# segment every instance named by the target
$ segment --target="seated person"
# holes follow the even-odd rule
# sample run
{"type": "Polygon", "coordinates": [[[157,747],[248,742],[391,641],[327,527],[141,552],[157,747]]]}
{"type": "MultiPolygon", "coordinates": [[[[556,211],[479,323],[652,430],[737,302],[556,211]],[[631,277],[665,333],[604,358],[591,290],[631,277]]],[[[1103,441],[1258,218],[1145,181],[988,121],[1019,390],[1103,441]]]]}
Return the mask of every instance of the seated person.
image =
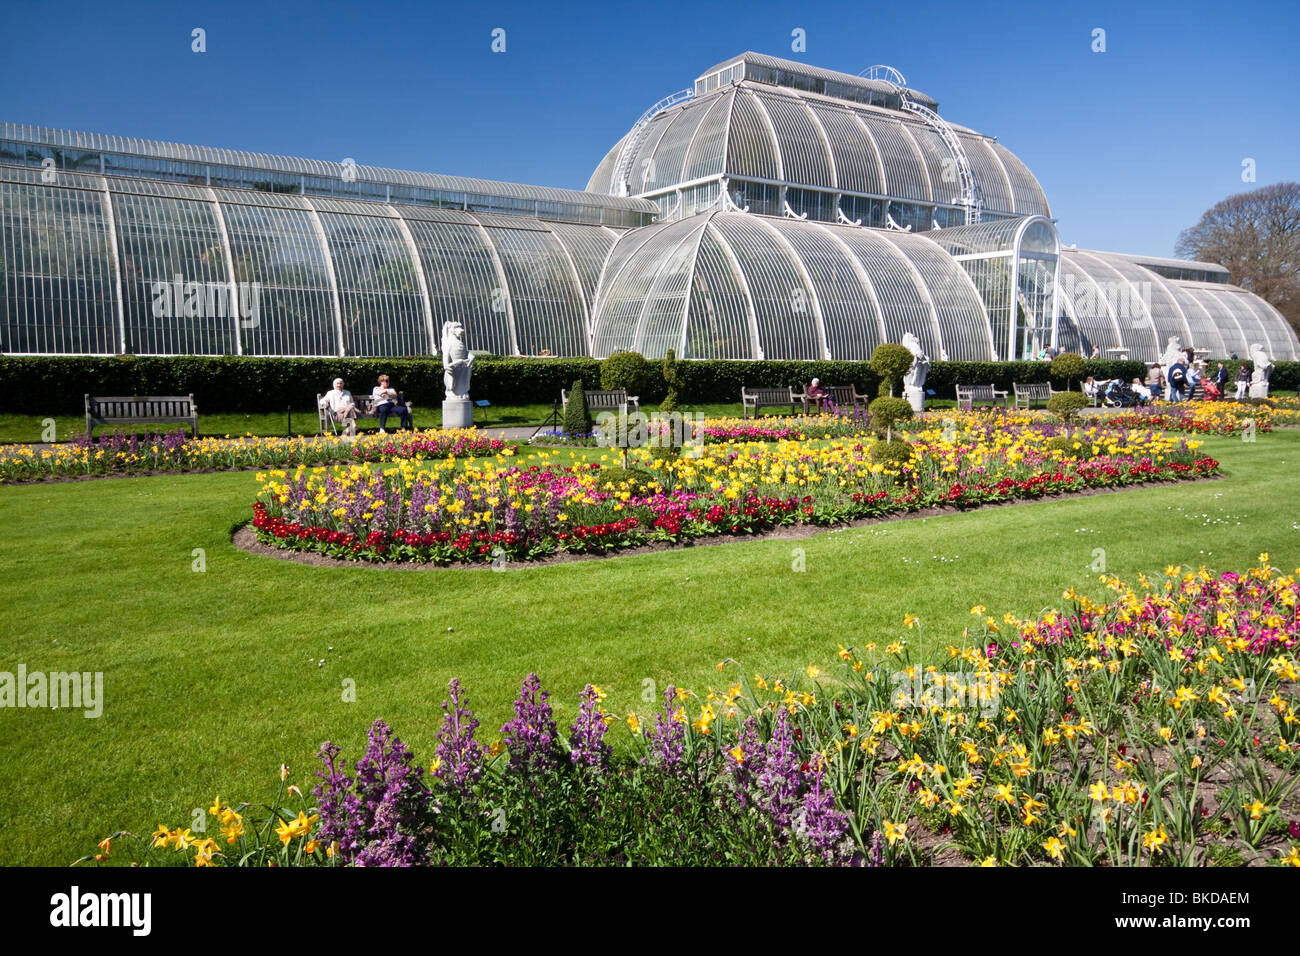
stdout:
{"type": "Polygon", "coordinates": [[[1136,376],[1130,386],[1132,390],[1138,397],[1139,401],[1143,404],[1150,404],[1153,399],[1153,391],[1136,376]]]}
{"type": "Polygon", "coordinates": [[[410,411],[404,404],[399,401],[399,393],[391,387],[389,375],[379,375],[377,386],[373,389],[372,394],[375,414],[379,422],[380,434],[386,434],[386,425],[388,416],[394,414],[398,415],[401,427],[408,429],[412,428],[410,411]]]}
{"type": "Polygon", "coordinates": [[[811,382],[806,388],[805,393],[808,403],[815,404],[819,412],[822,408],[823,402],[830,396],[829,392],[821,386],[819,378],[813,378],[811,382]]]}
{"type": "Polygon", "coordinates": [[[334,422],[345,425],[345,434],[352,439],[356,437],[356,420],[358,412],[354,399],[350,391],[344,389],[344,380],[340,378],[333,379],[332,388],[320,400],[320,407],[328,410],[334,422]]]}

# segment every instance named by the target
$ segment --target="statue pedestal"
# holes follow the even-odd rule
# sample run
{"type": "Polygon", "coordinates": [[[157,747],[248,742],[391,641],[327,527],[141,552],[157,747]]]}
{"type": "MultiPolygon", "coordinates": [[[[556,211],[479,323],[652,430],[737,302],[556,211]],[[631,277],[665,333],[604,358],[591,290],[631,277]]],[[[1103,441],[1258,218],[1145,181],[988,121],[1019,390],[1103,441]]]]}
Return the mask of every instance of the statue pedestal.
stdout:
{"type": "Polygon", "coordinates": [[[913,410],[918,413],[924,411],[925,394],[923,388],[912,386],[908,386],[904,388],[904,395],[910,404],[913,410]]]}
{"type": "Polygon", "coordinates": [[[442,404],[442,429],[470,428],[473,424],[473,402],[467,398],[450,398],[444,400],[442,404]]]}
{"type": "Polygon", "coordinates": [[[1267,398],[1269,390],[1269,382],[1251,382],[1249,389],[1249,397],[1254,399],[1267,398]]]}

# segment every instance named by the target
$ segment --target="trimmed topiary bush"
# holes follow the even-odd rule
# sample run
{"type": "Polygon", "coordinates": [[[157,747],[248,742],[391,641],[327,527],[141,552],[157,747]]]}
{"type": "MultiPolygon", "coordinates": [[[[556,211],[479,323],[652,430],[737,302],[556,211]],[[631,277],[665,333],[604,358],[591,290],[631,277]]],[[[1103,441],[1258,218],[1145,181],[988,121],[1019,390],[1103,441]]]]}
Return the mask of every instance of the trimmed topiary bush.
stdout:
{"type": "Polygon", "coordinates": [[[914,360],[912,353],[903,344],[885,343],[876,347],[869,362],[870,367],[880,378],[879,397],[892,397],[895,393],[895,384],[901,389],[901,380],[910,368],[914,360]]]}
{"type": "Polygon", "coordinates": [[[892,428],[899,422],[913,419],[914,412],[909,402],[901,398],[881,397],[872,401],[868,408],[868,421],[870,426],[879,437],[886,438],[892,437],[892,428]]]}
{"type": "Polygon", "coordinates": [[[1076,353],[1065,352],[1056,356],[1051,363],[1051,372],[1054,377],[1065,380],[1068,388],[1072,388],[1072,381],[1081,380],[1084,376],[1086,368],[1085,359],[1076,353]]]}
{"type": "Polygon", "coordinates": [[[601,388],[607,390],[624,389],[631,395],[639,396],[648,381],[650,373],[650,366],[646,359],[639,353],[631,351],[620,351],[612,354],[601,362],[600,367],[601,388]]]}
{"type": "Polygon", "coordinates": [[[868,456],[874,463],[885,465],[889,467],[900,468],[914,460],[914,449],[909,443],[900,439],[886,440],[877,439],[871,442],[867,448],[868,456]]]}
{"type": "Polygon", "coordinates": [[[579,379],[574,381],[570,389],[567,404],[565,408],[563,431],[566,436],[577,437],[591,434],[594,429],[594,425],[585,396],[583,381],[579,379]]]}
{"type": "Polygon", "coordinates": [[[1047,404],[1048,410],[1065,422],[1071,422],[1077,418],[1080,411],[1088,405],[1088,397],[1081,392],[1066,391],[1055,394],[1050,397],[1047,404]]]}
{"type": "Polygon", "coordinates": [[[677,363],[674,350],[668,349],[661,365],[661,371],[667,390],[664,398],[660,404],[660,411],[666,413],[677,411],[679,407],[679,393],[682,386],[681,377],[677,368],[677,363]]]}
{"type": "Polygon", "coordinates": [[[1082,457],[1083,442],[1078,442],[1072,435],[1058,435],[1048,440],[1047,447],[1051,450],[1061,452],[1064,457],[1073,458],[1082,457]],[[1080,444],[1080,448],[1075,448],[1075,443],[1080,444]]]}

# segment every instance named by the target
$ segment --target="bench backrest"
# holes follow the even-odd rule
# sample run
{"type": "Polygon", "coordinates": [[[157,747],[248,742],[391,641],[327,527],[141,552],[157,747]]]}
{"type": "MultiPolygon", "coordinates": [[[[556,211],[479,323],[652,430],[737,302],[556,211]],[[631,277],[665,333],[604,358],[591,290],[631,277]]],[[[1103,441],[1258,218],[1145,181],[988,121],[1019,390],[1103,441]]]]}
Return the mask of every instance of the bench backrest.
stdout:
{"type": "Polygon", "coordinates": [[[1048,396],[1050,393],[1050,383],[1013,383],[1013,387],[1017,396],[1048,396]]]}
{"type": "MultiPolygon", "coordinates": [[[[615,390],[584,390],[587,402],[589,408],[620,408],[629,402],[626,389],[617,389],[615,390]]],[[[569,398],[569,390],[562,390],[562,403],[567,406],[569,398]]]]}
{"type": "Polygon", "coordinates": [[[795,400],[793,388],[788,386],[784,388],[770,388],[766,387],[752,388],[742,388],[742,398],[761,404],[770,403],[784,404],[788,403],[792,404],[795,400]]]}
{"type": "Polygon", "coordinates": [[[988,385],[973,385],[969,386],[957,385],[958,392],[976,399],[992,399],[994,390],[992,384],[988,385]]]}
{"type": "Polygon", "coordinates": [[[826,389],[834,403],[838,405],[844,405],[856,403],[863,397],[857,394],[855,385],[848,385],[846,386],[827,386],[826,389]]]}
{"type": "Polygon", "coordinates": [[[188,420],[194,416],[193,394],[185,396],[86,396],[87,413],[99,420],[124,421],[138,420],[153,421],[188,420]]]}

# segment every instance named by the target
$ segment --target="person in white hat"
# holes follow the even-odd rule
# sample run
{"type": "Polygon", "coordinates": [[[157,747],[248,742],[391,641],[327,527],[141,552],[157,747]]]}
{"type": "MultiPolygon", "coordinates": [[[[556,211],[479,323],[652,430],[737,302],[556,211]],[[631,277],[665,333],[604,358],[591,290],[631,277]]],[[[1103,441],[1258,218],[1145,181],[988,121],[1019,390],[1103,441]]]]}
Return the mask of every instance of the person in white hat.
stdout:
{"type": "Polygon", "coordinates": [[[332,384],[333,388],[320,399],[320,407],[328,409],[334,421],[345,426],[345,435],[352,440],[356,438],[356,429],[357,407],[351,392],[344,388],[344,380],[340,378],[335,378],[332,384]]]}

